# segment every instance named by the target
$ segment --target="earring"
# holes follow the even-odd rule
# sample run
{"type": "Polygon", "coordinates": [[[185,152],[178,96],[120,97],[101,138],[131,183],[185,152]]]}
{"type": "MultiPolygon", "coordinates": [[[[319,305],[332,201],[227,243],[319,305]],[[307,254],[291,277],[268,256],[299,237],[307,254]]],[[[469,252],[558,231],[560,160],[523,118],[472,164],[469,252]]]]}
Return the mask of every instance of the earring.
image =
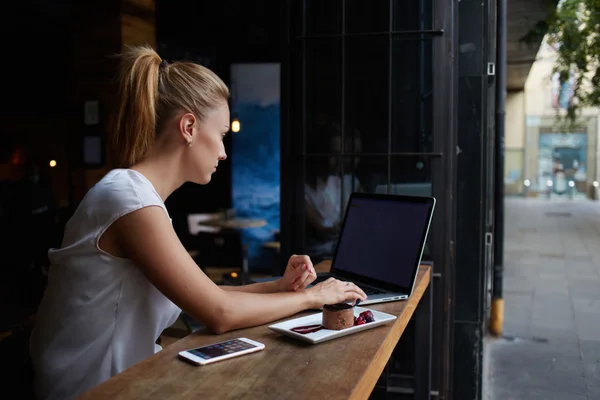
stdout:
{"type": "Polygon", "coordinates": [[[188,147],[191,147],[192,145],[192,141],[190,140],[191,141],[187,142],[188,147]]]}

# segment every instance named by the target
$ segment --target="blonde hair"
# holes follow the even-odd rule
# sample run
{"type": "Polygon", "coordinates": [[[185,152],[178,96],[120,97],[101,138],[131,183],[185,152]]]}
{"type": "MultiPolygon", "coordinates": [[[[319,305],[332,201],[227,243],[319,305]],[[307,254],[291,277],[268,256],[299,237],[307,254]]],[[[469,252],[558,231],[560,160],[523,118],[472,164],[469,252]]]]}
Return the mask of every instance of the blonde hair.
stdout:
{"type": "Polygon", "coordinates": [[[229,90],[222,80],[213,72],[197,63],[179,61],[169,64],[162,60],[153,48],[143,46],[129,48],[121,54],[116,112],[111,126],[113,159],[121,167],[128,167],[140,161],[144,158],[154,142],[156,136],[161,130],[165,122],[175,111],[182,110],[192,113],[202,121],[206,118],[209,111],[227,102],[229,90]]]}

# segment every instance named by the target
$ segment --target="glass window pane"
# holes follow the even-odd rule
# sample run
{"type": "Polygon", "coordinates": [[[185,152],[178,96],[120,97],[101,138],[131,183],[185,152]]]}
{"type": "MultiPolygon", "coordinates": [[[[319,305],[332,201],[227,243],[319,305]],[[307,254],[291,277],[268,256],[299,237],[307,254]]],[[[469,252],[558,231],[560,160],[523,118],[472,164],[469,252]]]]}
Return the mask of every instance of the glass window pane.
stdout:
{"type": "Polygon", "coordinates": [[[367,1],[363,0],[345,0],[346,27],[346,32],[351,33],[378,32],[389,32],[390,28],[390,3],[386,0],[367,1]]]}
{"type": "Polygon", "coordinates": [[[369,36],[351,37],[346,38],[345,83],[345,136],[355,138],[360,138],[358,148],[354,148],[354,152],[371,153],[387,153],[389,148],[388,137],[388,131],[389,55],[389,37],[369,36]]]}
{"type": "MultiPolygon", "coordinates": [[[[286,2],[285,8],[286,8],[285,12],[292,16],[286,20],[289,25],[289,29],[290,39],[293,39],[303,35],[304,33],[303,25],[304,23],[302,16],[303,10],[303,0],[295,0],[286,2]]],[[[282,32],[286,32],[283,29],[282,32]]]]}
{"type": "Polygon", "coordinates": [[[339,131],[339,127],[341,119],[341,92],[342,88],[341,73],[341,39],[316,39],[306,41],[306,96],[305,100],[306,114],[304,121],[306,130],[306,152],[320,154],[332,152],[330,137],[334,135],[335,130],[339,131]]]}
{"type": "MultiPolygon", "coordinates": [[[[390,185],[386,188],[390,194],[406,195],[413,196],[433,196],[432,183],[432,162],[438,160],[425,156],[392,156],[390,166],[390,185]]],[[[423,256],[423,260],[431,260],[432,248],[431,248],[433,232],[430,230],[423,256]]],[[[434,212],[434,219],[439,214],[434,212]]],[[[435,209],[439,209],[439,204],[437,204],[435,209]]]]}
{"type": "MultiPolygon", "coordinates": [[[[304,190],[305,214],[306,253],[316,262],[333,257],[350,194],[356,191],[362,192],[419,196],[432,196],[432,158],[424,156],[391,156],[389,166],[391,175],[388,183],[388,156],[363,155],[359,156],[305,156],[306,173],[304,190]]],[[[430,231],[423,259],[431,260],[431,238],[434,234],[430,231]]]]}
{"type": "Polygon", "coordinates": [[[315,264],[324,259],[331,259],[337,243],[343,212],[352,189],[352,176],[347,180],[342,178],[340,166],[341,158],[337,156],[313,156],[305,158],[306,170],[304,189],[304,204],[305,226],[305,250],[315,264]]]}
{"type": "Polygon", "coordinates": [[[341,14],[342,16],[341,0],[305,0],[306,8],[306,36],[333,34],[337,34],[341,33],[341,14]]]}
{"type": "Polygon", "coordinates": [[[432,196],[431,157],[423,156],[392,156],[390,167],[390,182],[389,193],[393,194],[417,196],[432,196]]]}
{"type": "Polygon", "coordinates": [[[353,162],[351,163],[355,169],[354,170],[360,184],[360,191],[371,193],[376,193],[383,188],[385,194],[388,181],[388,157],[384,156],[360,155],[362,156],[355,157],[353,162]]]}
{"type": "Polygon", "coordinates": [[[306,171],[304,191],[305,213],[306,252],[314,262],[332,258],[337,244],[340,229],[351,193],[358,191],[369,191],[369,186],[374,188],[381,184],[387,182],[387,157],[377,156],[344,156],[307,156],[305,159],[306,171]]]}
{"type": "Polygon", "coordinates": [[[392,65],[393,74],[392,81],[392,120],[391,143],[392,152],[430,152],[432,148],[433,130],[433,98],[432,81],[433,75],[432,52],[432,39],[412,40],[402,40],[398,38],[393,38],[392,65]]]}
{"type": "Polygon", "coordinates": [[[393,31],[405,31],[428,30],[432,29],[433,14],[432,10],[434,9],[435,0],[392,0],[393,6],[393,31]]]}

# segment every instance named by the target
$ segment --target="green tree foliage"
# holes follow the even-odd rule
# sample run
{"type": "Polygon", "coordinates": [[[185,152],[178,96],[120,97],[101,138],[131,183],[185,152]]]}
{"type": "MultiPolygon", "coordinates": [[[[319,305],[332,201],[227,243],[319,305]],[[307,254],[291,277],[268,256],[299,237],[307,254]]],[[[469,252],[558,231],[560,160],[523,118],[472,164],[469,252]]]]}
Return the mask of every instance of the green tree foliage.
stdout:
{"type": "Polygon", "coordinates": [[[572,98],[566,111],[565,115],[558,115],[562,125],[571,126],[575,124],[581,107],[600,107],[600,0],[561,0],[554,8],[548,19],[537,23],[522,39],[523,42],[531,44],[535,43],[539,44],[542,38],[548,33],[548,42],[557,52],[557,58],[554,68],[554,72],[558,72],[561,85],[570,80],[574,81],[572,98]]]}

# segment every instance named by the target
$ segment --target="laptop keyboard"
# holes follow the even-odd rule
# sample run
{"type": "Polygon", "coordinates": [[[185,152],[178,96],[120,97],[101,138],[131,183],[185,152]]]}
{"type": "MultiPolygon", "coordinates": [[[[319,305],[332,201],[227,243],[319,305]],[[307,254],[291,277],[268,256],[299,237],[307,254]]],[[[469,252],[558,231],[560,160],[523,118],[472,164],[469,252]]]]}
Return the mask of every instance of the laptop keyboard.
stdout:
{"type": "MultiPolygon", "coordinates": [[[[366,286],[356,283],[355,284],[364,291],[367,296],[372,295],[380,294],[385,292],[383,292],[373,287],[366,286]]],[[[312,285],[315,285],[329,279],[329,277],[325,277],[321,276],[316,278],[312,285]]]]}

